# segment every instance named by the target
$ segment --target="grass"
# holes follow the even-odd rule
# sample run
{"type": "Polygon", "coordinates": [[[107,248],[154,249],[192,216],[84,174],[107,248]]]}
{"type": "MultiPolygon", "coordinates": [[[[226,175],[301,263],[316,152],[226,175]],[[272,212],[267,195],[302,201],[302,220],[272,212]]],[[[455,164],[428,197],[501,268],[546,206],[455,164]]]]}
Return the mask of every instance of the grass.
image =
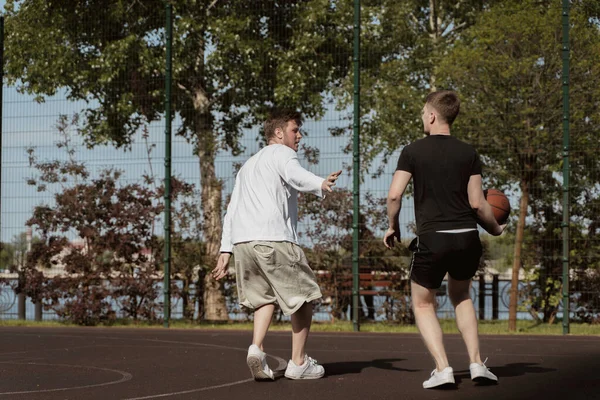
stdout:
{"type": "MultiPolygon", "coordinates": [[[[508,332],[508,321],[481,321],[479,325],[480,334],[485,335],[489,334],[500,335],[562,335],[563,331],[561,323],[556,323],[552,325],[530,321],[517,321],[517,332],[508,332]]],[[[193,329],[208,330],[215,329],[252,330],[252,322],[201,323],[178,320],[172,320],[170,326],[176,329],[193,329]]],[[[360,328],[360,332],[395,333],[418,333],[417,326],[382,323],[363,323],[360,328]]],[[[4,320],[0,322],[0,326],[29,327],[73,327],[78,326],[71,323],[56,321],[40,321],[4,320]]],[[[352,322],[340,321],[335,323],[323,322],[314,322],[311,330],[315,332],[353,332],[352,322]]],[[[151,323],[144,321],[119,320],[109,325],[97,325],[101,327],[124,328],[161,328],[163,323],[151,323]]],[[[600,336],[600,324],[589,325],[591,324],[570,323],[570,335],[589,335],[600,336]]],[[[454,320],[446,319],[440,321],[444,333],[458,333],[454,320]]],[[[272,331],[291,331],[290,323],[274,322],[271,326],[272,331]]]]}

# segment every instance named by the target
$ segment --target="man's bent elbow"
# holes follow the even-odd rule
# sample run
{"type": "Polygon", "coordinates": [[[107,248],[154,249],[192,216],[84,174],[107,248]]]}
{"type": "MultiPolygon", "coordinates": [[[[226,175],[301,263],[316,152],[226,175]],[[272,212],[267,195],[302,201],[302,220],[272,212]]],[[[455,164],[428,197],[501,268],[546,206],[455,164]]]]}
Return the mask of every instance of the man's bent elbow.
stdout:
{"type": "Polygon", "coordinates": [[[387,198],[387,204],[395,204],[400,203],[401,199],[401,197],[400,195],[396,195],[390,194],[387,198]]]}
{"type": "Polygon", "coordinates": [[[468,200],[471,207],[474,211],[478,211],[482,206],[482,204],[485,200],[486,199],[482,196],[470,196],[472,195],[468,196],[468,200]]]}

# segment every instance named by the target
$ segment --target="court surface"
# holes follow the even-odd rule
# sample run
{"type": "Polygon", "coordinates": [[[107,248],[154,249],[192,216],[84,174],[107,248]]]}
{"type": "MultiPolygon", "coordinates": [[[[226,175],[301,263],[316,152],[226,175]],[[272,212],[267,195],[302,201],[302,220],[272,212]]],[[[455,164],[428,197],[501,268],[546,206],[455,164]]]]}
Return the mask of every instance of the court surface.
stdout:
{"type": "MultiPolygon", "coordinates": [[[[38,328],[0,327],[0,399],[85,399],[327,399],[557,399],[600,399],[600,337],[563,336],[481,336],[482,357],[489,357],[487,365],[500,379],[499,385],[479,386],[470,380],[464,346],[458,335],[447,335],[445,341],[450,362],[455,371],[456,386],[443,390],[424,390],[421,385],[434,367],[419,336],[413,334],[311,333],[307,353],[324,365],[327,374],[321,380],[293,381],[281,376],[273,382],[254,382],[245,363],[246,352],[251,340],[250,331],[98,328],[38,328]]],[[[282,369],[290,356],[291,332],[270,332],[265,345],[271,367],[282,369]]]]}

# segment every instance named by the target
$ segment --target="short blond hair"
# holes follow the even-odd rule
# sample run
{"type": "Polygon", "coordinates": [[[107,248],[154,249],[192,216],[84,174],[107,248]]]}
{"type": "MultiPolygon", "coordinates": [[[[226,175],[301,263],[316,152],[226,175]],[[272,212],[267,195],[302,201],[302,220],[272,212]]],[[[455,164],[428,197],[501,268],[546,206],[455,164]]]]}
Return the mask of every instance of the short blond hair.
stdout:
{"type": "Polygon", "coordinates": [[[429,94],[426,99],[426,103],[436,110],[441,119],[450,125],[452,124],[458,115],[460,110],[460,100],[456,92],[448,90],[439,90],[441,91],[436,91],[429,94]]]}

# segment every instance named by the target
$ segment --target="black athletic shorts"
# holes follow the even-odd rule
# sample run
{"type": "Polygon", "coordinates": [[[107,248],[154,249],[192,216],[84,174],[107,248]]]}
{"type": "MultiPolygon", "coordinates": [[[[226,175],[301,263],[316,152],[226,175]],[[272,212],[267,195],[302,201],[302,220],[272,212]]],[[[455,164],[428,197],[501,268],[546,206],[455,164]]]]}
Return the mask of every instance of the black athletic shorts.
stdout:
{"type": "Polygon", "coordinates": [[[482,252],[482,247],[477,230],[458,233],[449,233],[433,232],[420,235],[411,242],[409,248],[413,253],[410,276],[411,280],[426,288],[435,289],[440,287],[444,277],[448,273],[455,280],[467,280],[472,279],[478,269],[482,252]]]}

